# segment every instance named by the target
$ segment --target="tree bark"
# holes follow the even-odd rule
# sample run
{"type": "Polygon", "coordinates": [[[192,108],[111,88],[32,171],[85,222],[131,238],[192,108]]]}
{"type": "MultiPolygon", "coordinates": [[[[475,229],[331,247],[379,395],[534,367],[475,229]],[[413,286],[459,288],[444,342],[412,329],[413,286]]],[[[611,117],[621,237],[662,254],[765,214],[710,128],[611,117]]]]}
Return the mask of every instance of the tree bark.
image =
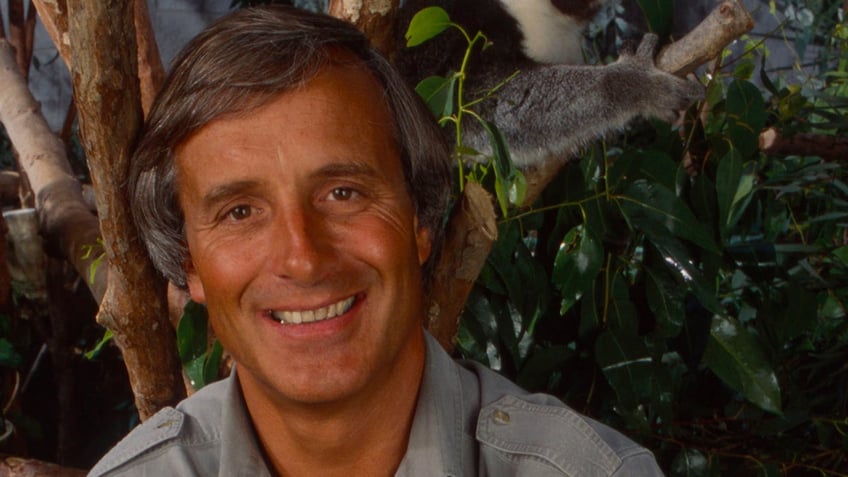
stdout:
{"type": "Polygon", "coordinates": [[[399,4],[399,0],[331,0],[328,11],[331,15],[348,21],[356,25],[370,39],[372,46],[389,58],[391,58],[396,47],[394,43],[394,23],[395,13],[399,4]]]}
{"type": "Polygon", "coordinates": [[[70,41],[68,35],[68,13],[66,0],[31,0],[35,6],[37,11],[48,34],[68,68],[70,69],[70,41]]]}
{"type": "Polygon", "coordinates": [[[762,152],[772,155],[788,155],[819,156],[825,160],[836,161],[844,161],[848,156],[848,138],[828,135],[808,134],[798,134],[788,137],[783,136],[776,128],[768,128],[759,135],[759,147],[762,152]]]}
{"type": "Polygon", "coordinates": [[[98,322],[112,331],[126,363],[140,418],[145,419],[164,406],[174,405],[185,396],[173,328],[169,325],[165,282],[157,273],[147,257],[131,218],[129,204],[124,192],[131,148],[142,122],[137,75],[137,53],[132,0],[103,2],[84,0],[69,0],[68,4],[69,30],[71,41],[71,69],[82,139],[96,195],[101,229],[109,270],[106,293],[100,304],[98,322]]]}
{"type": "Polygon", "coordinates": [[[9,0],[8,4],[9,24],[9,41],[15,49],[16,55],[16,61],[24,77],[28,77],[29,63],[27,58],[26,39],[26,22],[23,3],[23,0],[9,0]]]}
{"type": "MultiPolygon", "coordinates": [[[[138,74],[140,85],[142,106],[145,116],[156,94],[164,79],[165,75],[164,69],[153,32],[146,1],[140,0],[134,2],[134,15],[138,61],[138,74]]],[[[69,48],[68,23],[68,11],[67,0],[31,0],[36,8],[48,34],[70,71],[72,67],[69,48]]]]}
{"type": "Polygon", "coordinates": [[[753,28],[755,22],[739,0],[726,0],[716,8],[694,29],[678,41],[663,48],[656,57],[656,65],[660,70],[684,77],[688,74],[694,72],[697,67],[718,56],[727,44],[753,28]]]}
{"type": "Polygon", "coordinates": [[[452,349],[459,318],[472,287],[497,237],[496,217],[491,196],[480,184],[469,182],[466,186],[460,201],[453,213],[446,232],[446,241],[434,275],[433,288],[430,294],[426,327],[445,349],[452,349]]]}
{"type": "Polygon", "coordinates": [[[36,460],[0,455],[0,477],[85,477],[86,471],[61,466],[54,464],[36,460]]]}
{"type": "Polygon", "coordinates": [[[135,0],[134,20],[136,29],[136,40],[138,52],[138,72],[141,94],[141,103],[144,115],[146,117],[158,91],[165,78],[165,72],[155,39],[146,0],[135,0]]]}
{"type": "MultiPolygon", "coordinates": [[[[64,145],[50,130],[40,111],[40,107],[29,91],[13,55],[11,46],[4,40],[0,40],[0,84],[4,85],[0,99],[0,121],[5,127],[11,142],[18,152],[19,164],[36,194],[36,205],[39,212],[42,233],[49,253],[69,260],[83,277],[87,277],[99,254],[99,233],[97,217],[85,206],[79,182],[74,178],[68,162],[64,145]],[[93,247],[95,252],[84,258],[87,247],[93,247]]],[[[99,302],[106,289],[106,273],[99,273],[93,282],[86,281],[93,294],[99,302]]]]}

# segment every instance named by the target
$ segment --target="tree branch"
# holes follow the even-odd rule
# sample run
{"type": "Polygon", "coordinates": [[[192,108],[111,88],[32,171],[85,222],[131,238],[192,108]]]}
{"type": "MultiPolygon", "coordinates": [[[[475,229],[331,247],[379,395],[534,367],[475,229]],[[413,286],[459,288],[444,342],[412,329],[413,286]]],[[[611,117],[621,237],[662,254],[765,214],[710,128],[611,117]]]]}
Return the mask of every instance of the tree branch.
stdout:
{"type": "Polygon", "coordinates": [[[185,396],[173,329],[168,320],[165,282],[150,263],[131,218],[128,200],[124,193],[131,148],[142,122],[137,73],[133,0],[102,2],[83,0],[68,0],[69,32],[71,43],[71,70],[82,140],[95,189],[102,233],[109,269],[106,294],[100,304],[98,322],[112,331],[125,360],[140,417],[144,420],[165,405],[174,405],[185,396]]]}
{"type": "Polygon", "coordinates": [[[446,349],[452,349],[459,318],[472,287],[497,237],[496,218],[491,196],[480,184],[468,182],[461,199],[454,211],[446,232],[446,239],[440,259],[436,268],[429,303],[426,327],[446,349]]]}
{"type": "Polygon", "coordinates": [[[68,20],[66,0],[31,0],[35,6],[37,11],[48,34],[68,68],[70,69],[70,42],[68,36],[68,20]]]}
{"type": "Polygon", "coordinates": [[[683,77],[692,72],[701,65],[718,56],[726,45],[753,28],[755,22],[739,0],[728,0],[721,3],[717,8],[689,33],[678,41],[667,46],[660,51],[656,58],[657,69],[683,77]]]}
{"type": "MultiPolygon", "coordinates": [[[[97,217],[86,207],[79,182],[75,179],[68,163],[64,144],[52,132],[41,114],[39,105],[32,96],[18,67],[10,45],[4,40],[0,40],[0,84],[5,85],[0,91],[0,121],[5,127],[11,141],[18,153],[20,166],[36,194],[36,205],[39,211],[41,230],[50,253],[68,259],[83,278],[87,277],[98,255],[99,227],[97,217]],[[87,247],[94,247],[95,251],[87,258],[83,258],[87,247]]],[[[106,288],[105,274],[99,274],[93,282],[87,282],[96,300],[102,298],[106,288]]]]}
{"type": "Polygon", "coordinates": [[[395,14],[400,0],[330,0],[329,13],[338,18],[346,20],[356,25],[370,39],[372,46],[391,59],[395,47],[394,42],[394,22],[395,14]]]}
{"type": "Polygon", "coordinates": [[[833,161],[844,161],[848,156],[848,138],[838,136],[811,134],[797,134],[787,137],[783,136],[776,128],[768,128],[759,135],[759,146],[761,151],[770,155],[782,155],[819,156],[826,160],[833,161]]]}

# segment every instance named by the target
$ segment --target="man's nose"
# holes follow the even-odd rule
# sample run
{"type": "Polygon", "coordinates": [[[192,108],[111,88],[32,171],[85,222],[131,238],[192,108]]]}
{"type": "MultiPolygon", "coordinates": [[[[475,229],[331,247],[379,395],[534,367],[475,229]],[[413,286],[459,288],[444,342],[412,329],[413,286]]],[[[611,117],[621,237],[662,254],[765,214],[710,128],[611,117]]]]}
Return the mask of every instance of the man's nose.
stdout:
{"type": "Polygon", "coordinates": [[[318,214],[301,207],[293,207],[278,215],[275,225],[275,234],[278,238],[273,241],[272,266],[276,275],[282,278],[290,279],[298,283],[309,285],[321,279],[328,259],[327,255],[331,253],[327,247],[327,232],[318,214]]]}

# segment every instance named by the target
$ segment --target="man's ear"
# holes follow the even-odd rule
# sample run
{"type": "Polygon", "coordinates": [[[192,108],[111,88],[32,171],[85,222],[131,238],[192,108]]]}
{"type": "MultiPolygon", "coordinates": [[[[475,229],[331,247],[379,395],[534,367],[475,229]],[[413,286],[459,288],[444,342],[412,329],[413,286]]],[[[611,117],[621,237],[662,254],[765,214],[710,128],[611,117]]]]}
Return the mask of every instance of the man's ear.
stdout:
{"type": "Polygon", "coordinates": [[[419,263],[419,265],[423,265],[426,262],[430,255],[432,247],[429,228],[420,226],[417,216],[414,219],[414,224],[416,245],[419,263]]]}
{"type": "Polygon", "coordinates": [[[206,302],[205,292],[201,281],[194,266],[190,256],[186,258],[183,264],[183,269],[186,276],[186,284],[188,288],[190,296],[193,302],[205,304],[206,302]]]}

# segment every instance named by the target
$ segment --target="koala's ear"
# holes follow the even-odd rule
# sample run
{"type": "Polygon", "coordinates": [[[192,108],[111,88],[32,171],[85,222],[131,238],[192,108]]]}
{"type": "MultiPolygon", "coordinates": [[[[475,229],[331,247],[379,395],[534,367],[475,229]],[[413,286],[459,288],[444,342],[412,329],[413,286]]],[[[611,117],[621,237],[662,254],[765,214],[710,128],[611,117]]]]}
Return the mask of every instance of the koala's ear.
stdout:
{"type": "Polygon", "coordinates": [[[197,303],[206,304],[205,290],[189,255],[182,265],[186,275],[186,282],[191,299],[197,303]]]}

